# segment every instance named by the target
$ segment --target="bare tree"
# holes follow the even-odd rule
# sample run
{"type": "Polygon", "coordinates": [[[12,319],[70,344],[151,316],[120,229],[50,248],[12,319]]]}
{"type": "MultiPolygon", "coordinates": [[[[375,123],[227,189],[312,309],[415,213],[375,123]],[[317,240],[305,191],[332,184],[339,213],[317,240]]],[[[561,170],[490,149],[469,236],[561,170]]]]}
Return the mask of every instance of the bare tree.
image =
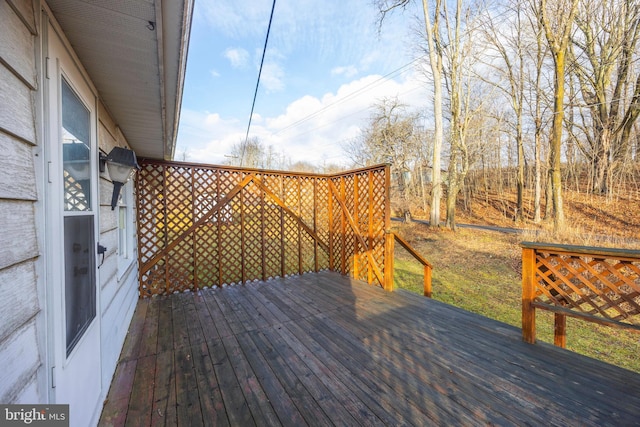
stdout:
{"type": "Polygon", "coordinates": [[[524,119],[525,85],[526,42],[525,37],[527,36],[523,19],[524,7],[521,1],[515,0],[510,0],[505,11],[510,12],[502,22],[495,22],[495,15],[489,13],[485,22],[485,34],[489,42],[498,54],[499,63],[489,63],[502,78],[497,82],[496,87],[500,89],[508,101],[513,112],[514,122],[512,128],[517,150],[517,174],[516,178],[517,202],[515,217],[516,221],[522,221],[524,208],[525,168],[523,122],[524,119]],[[501,84],[506,80],[507,85],[501,84]]]}
{"type": "MultiPolygon", "coordinates": [[[[432,170],[432,188],[430,218],[431,227],[437,227],[440,223],[440,202],[442,195],[441,162],[441,156],[444,132],[443,115],[442,73],[443,67],[443,59],[442,42],[440,38],[440,19],[443,4],[442,0],[434,0],[433,11],[429,10],[429,0],[422,0],[422,6],[424,17],[429,59],[432,74],[434,95],[433,100],[434,124],[432,170]]],[[[380,26],[388,13],[398,8],[404,8],[413,0],[374,0],[380,14],[380,26]]]]}
{"type": "MultiPolygon", "coordinates": [[[[542,140],[545,121],[543,115],[543,106],[546,102],[544,94],[545,92],[543,85],[543,72],[545,61],[548,57],[548,45],[545,41],[544,29],[540,20],[535,12],[537,8],[533,5],[539,0],[530,0],[532,7],[525,12],[533,11],[535,13],[525,13],[533,34],[533,43],[528,53],[532,61],[532,67],[528,69],[527,84],[528,89],[526,93],[528,97],[527,103],[529,107],[529,115],[533,121],[534,137],[534,222],[538,224],[541,220],[542,174],[543,161],[542,156],[542,140]]],[[[545,189],[545,195],[549,194],[545,189]]],[[[547,202],[546,207],[551,206],[547,202]]]]}
{"type": "Polygon", "coordinates": [[[265,151],[263,143],[257,137],[253,137],[246,140],[244,140],[232,146],[230,155],[226,156],[230,159],[226,162],[230,165],[252,168],[265,168],[265,151]]]}
{"type": "Polygon", "coordinates": [[[444,37],[438,38],[442,44],[438,47],[446,59],[443,69],[443,73],[448,91],[449,97],[448,109],[450,124],[449,129],[450,151],[447,182],[447,211],[446,226],[455,231],[456,227],[455,216],[457,197],[464,185],[465,179],[471,165],[472,158],[469,145],[469,136],[473,130],[477,131],[478,127],[472,128],[471,124],[483,108],[483,102],[487,97],[474,92],[478,87],[474,78],[475,74],[473,69],[478,57],[474,36],[475,25],[473,12],[470,6],[463,7],[463,0],[456,0],[454,12],[450,10],[447,3],[442,4],[443,17],[444,37]]]}
{"type": "Polygon", "coordinates": [[[298,161],[296,162],[295,162],[289,166],[288,170],[296,172],[311,173],[316,173],[318,172],[318,168],[311,163],[306,161],[298,161]]]}
{"type": "Polygon", "coordinates": [[[561,160],[562,135],[563,131],[566,61],[569,45],[570,37],[579,0],[540,0],[536,11],[542,25],[550,51],[554,61],[554,102],[552,128],[550,139],[549,164],[549,175],[552,193],[552,210],[554,225],[554,231],[557,232],[564,228],[564,216],[562,196],[561,160]]]}
{"type": "Polygon", "coordinates": [[[406,106],[400,103],[397,98],[384,99],[374,106],[368,125],[364,128],[360,137],[350,142],[344,149],[358,167],[381,163],[391,163],[394,186],[393,190],[400,196],[400,207],[404,215],[409,214],[410,184],[411,176],[418,158],[416,154],[421,143],[417,114],[407,112],[406,106]]]}
{"type": "Polygon", "coordinates": [[[615,160],[621,160],[628,152],[632,127],[640,112],[640,106],[636,103],[640,95],[640,75],[634,80],[633,66],[640,36],[640,4],[635,0],[580,0],[575,19],[577,31],[572,37],[571,51],[572,69],[577,77],[583,100],[589,113],[583,122],[582,128],[586,144],[581,145],[582,151],[588,157],[593,168],[593,182],[591,190],[596,193],[608,193],[614,170],[615,160]],[[628,94],[626,88],[631,88],[628,94]]]}

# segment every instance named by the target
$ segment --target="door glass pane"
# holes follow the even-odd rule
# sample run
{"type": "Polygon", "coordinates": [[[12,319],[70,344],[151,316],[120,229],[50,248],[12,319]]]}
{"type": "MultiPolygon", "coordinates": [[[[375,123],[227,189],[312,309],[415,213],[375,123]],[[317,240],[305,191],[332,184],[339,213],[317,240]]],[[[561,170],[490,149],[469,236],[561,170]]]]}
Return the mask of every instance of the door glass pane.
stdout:
{"type": "Polygon", "coordinates": [[[65,211],[91,211],[91,167],[90,112],[84,105],[80,99],[63,77],[61,84],[61,94],[63,153],[63,171],[65,211]]]}
{"type": "Polygon", "coordinates": [[[68,356],[96,315],[96,290],[94,270],[95,269],[94,242],[93,236],[94,232],[93,215],[86,216],[69,216],[64,218],[64,245],[65,267],[65,302],[66,324],[66,340],[67,354],[68,356]]]}

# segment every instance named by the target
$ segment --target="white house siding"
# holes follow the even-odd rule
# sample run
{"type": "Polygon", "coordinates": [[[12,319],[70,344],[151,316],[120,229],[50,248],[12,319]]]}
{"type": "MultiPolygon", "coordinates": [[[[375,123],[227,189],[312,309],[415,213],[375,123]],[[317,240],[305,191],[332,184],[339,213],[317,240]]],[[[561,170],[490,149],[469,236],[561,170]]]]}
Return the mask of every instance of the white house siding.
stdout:
{"type": "MultiPolygon", "coordinates": [[[[45,368],[46,352],[45,292],[42,278],[45,253],[42,255],[44,231],[37,226],[43,222],[43,195],[38,193],[38,184],[42,179],[44,165],[38,157],[43,150],[37,129],[42,108],[38,82],[40,33],[38,34],[39,1],[25,0],[0,0],[0,368],[0,403],[43,403],[48,401],[48,376],[45,368]]],[[[99,269],[101,328],[102,372],[103,396],[107,393],[137,300],[137,262],[135,258],[126,271],[118,271],[117,253],[118,233],[116,212],[110,209],[112,186],[107,173],[103,173],[99,182],[100,202],[99,220],[100,228],[99,242],[108,248],[103,264],[99,269]]],[[[100,102],[98,114],[98,141],[101,152],[107,153],[115,146],[128,146],[126,139],[111,118],[106,108],[100,102]]]]}
{"type": "MultiPolygon", "coordinates": [[[[103,173],[99,182],[100,194],[100,232],[99,243],[108,248],[103,263],[99,270],[99,280],[101,292],[100,300],[102,319],[101,341],[102,355],[102,383],[106,385],[107,391],[117,364],[118,359],[135,307],[138,297],[138,276],[137,261],[134,256],[133,261],[129,267],[123,271],[118,270],[117,250],[118,246],[118,225],[117,210],[111,210],[111,200],[113,185],[108,179],[108,173],[103,173]]],[[[98,136],[100,150],[107,155],[114,146],[128,147],[126,140],[102,104],[100,104],[98,114],[99,119],[98,136]]]]}
{"type": "Polygon", "coordinates": [[[0,314],[0,403],[20,403],[39,402],[46,399],[46,381],[44,369],[44,328],[42,290],[38,286],[38,262],[40,256],[36,231],[36,211],[35,206],[38,201],[34,155],[37,144],[36,129],[36,104],[38,84],[36,76],[36,30],[34,10],[32,0],[0,0],[0,314]]]}

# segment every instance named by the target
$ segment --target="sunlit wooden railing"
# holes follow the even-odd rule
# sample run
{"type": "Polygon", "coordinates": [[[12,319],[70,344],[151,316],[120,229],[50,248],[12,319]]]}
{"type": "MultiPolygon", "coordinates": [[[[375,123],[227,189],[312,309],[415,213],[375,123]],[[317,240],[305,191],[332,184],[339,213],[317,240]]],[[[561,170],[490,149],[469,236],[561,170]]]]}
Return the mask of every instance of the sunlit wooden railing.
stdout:
{"type": "Polygon", "coordinates": [[[536,325],[535,310],[539,308],[555,313],[554,338],[555,345],[566,347],[566,317],[571,316],[604,325],[640,331],[640,269],[640,250],[617,249],[522,242],[522,328],[523,338],[526,342],[534,343],[536,339],[536,325]]]}
{"type": "Polygon", "coordinates": [[[140,296],[148,296],[260,280],[328,269],[381,286],[385,284],[385,232],[390,222],[389,191],[389,165],[381,165],[330,175],[274,171],[141,159],[141,169],[137,175],[138,246],[140,285],[140,296]]]}
{"type": "MultiPolygon", "coordinates": [[[[386,264],[385,269],[386,272],[393,272],[394,264],[394,259],[395,243],[396,241],[416,260],[423,265],[423,295],[430,298],[432,295],[432,264],[421,255],[404,239],[396,233],[388,229],[385,244],[385,260],[386,264]]],[[[385,283],[384,288],[388,290],[393,290],[394,286],[394,282],[393,273],[385,275],[385,283]]]]}

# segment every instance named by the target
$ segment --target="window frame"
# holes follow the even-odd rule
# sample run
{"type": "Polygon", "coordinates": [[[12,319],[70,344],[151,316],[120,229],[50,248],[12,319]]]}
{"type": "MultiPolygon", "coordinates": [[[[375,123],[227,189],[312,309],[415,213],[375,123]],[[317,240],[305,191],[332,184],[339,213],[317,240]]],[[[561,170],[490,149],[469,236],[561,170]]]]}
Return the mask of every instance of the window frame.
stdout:
{"type": "Polygon", "coordinates": [[[133,198],[133,179],[131,179],[122,186],[115,213],[116,218],[118,238],[117,251],[117,264],[118,280],[122,279],[130,269],[136,258],[135,255],[134,201],[133,198]],[[124,221],[122,221],[121,214],[123,208],[124,210],[124,221]]]}

